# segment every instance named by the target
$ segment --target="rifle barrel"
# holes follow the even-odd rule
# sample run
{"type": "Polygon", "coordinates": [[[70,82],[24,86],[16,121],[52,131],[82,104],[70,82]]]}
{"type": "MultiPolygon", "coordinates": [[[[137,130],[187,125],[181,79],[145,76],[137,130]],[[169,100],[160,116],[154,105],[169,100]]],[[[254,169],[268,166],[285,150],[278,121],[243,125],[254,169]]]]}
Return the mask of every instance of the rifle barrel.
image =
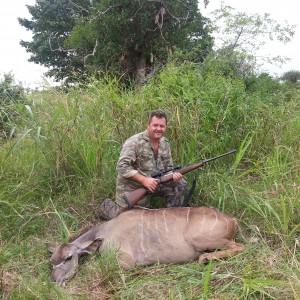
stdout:
{"type": "Polygon", "coordinates": [[[224,156],[229,155],[236,152],[235,148],[234,150],[232,150],[226,153],[224,153],[215,157],[207,159],[201,162],[204,163],[215,160],[219,158],[224,156]]]}

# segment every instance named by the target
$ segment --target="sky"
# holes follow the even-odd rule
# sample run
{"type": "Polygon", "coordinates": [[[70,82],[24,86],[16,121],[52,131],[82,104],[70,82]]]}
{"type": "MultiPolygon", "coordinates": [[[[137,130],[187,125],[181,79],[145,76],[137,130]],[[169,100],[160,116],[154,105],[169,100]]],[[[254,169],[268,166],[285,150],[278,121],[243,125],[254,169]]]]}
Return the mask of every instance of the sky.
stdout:
{"type": "MultiPolygon", "coordinates": [[[[34,5],[36,0],[2,0],[0,3],[0,38],[1,42],[0,51],[0,79],[4,78],[2,74],[11,72],[14,76],[17,82],[21,82],[24,87],[29,88],[34,88],[48,84],[52,84],[52,81],[43,75],[48,70],[42,66],[27,61],[31,55],[20,45],[20,40],[31,41],[31,32],[27,32],[25,28],[19,25],[17,18],[31,18],[25,5],[34,5]]],[[[230,0],[211,0],[206,10],[200,4],[201,13],[206,16],[214,9],[220,8],[222,2],[226,5],[233,7],[238,11],[245,12],[252,14],[257,13],[270,13],[270,17],[281,23],[286,21],[290,24],[294,24],[298,25],[293,41],[285,45],[273,42],[268,43],[262,51],[267,55],[275,56],[280,55],[289,57],[292,60],[280,68],[272,66],[265,65],[264,70],[275,76],[279,76],[285,72],[291,70],[295,70],[300,71],[300,22],[298,4],[298,0],[273,1],[251,0],[253,1],[230,0]]]]}

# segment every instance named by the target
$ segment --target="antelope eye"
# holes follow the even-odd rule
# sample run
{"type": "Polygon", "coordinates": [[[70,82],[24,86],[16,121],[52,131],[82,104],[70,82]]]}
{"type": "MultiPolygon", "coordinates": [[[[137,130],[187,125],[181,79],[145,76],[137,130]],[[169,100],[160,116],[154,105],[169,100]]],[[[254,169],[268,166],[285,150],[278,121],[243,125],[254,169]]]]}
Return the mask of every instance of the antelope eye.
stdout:
{"type": "Polygon", "coordinates": [[[65,261],[70,261],[72,259],[72,255],[71,255],[67,257],[65,261]]]}

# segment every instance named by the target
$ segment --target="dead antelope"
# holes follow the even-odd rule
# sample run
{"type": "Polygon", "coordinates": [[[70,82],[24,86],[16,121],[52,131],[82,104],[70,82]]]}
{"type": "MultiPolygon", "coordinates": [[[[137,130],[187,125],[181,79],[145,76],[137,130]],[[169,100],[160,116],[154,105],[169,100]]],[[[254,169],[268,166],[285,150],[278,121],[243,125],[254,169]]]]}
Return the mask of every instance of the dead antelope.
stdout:
{"type": "Polygon", "coordinates": [[[61,284],[76,273],[79,257],[85,253],[90,253],[99,249],[100,253],[105,250],[117,249],[117,260],[120,266],[126,269],[141,265],[149,265],[157,263],[169,264],[192,261],[197,259],[201,262],[220,259],[236,255],[245,249],[244,245],[236,243],[232,240],[237,228],[237,221],[213,208],[203,207],[177,207],[162,209],[134,209],[126,211],[115,218],[93,228],[76,238],[73,242],[61,245],[55,244],[47,244],[48,249],[53,253],[51,259],[53,269],[51,277],[53,281],[61,284]]]}

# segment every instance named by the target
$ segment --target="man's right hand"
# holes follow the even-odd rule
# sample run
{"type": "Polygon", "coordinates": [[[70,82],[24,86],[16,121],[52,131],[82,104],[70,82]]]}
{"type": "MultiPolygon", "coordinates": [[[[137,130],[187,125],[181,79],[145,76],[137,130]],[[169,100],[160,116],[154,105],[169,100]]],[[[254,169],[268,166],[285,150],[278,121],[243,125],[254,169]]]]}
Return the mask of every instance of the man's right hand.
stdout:
{"type": "Polygon", "coordinates": [[[157,179],[150,177],[146,177],[140,174],[141,173],[137,173],[131,177],[129,178],[134,181],[140,183],[142,185],[148,190],[153,193],[156,189],[158,185],[158,179],[157,179]]]}
{"type": "Polygon", "coordinates": [[[156,189],[158,185],[158,180],[154,178],[150,177],[144,177],[144,179],[142,183],[145,188],[149,190],[149,191],[153,193],[156,189]]]}

